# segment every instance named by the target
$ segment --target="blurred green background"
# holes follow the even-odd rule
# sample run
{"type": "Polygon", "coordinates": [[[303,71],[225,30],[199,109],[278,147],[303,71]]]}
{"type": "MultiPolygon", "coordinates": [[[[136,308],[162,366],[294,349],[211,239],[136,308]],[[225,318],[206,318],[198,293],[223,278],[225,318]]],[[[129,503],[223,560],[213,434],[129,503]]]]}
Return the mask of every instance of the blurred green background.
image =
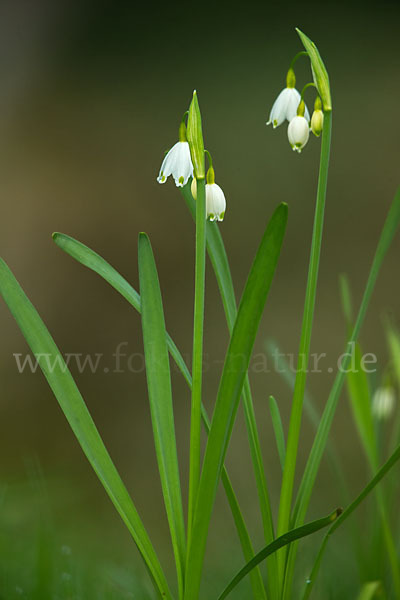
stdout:
{"type": "MultiPolygon", "coordinates": [[[[198,89],[206,146],[212,152],[217,179],[227,195],[227,215],[221,227],[239,296],[265,224],[278,201],[289,203],[289,225],[281,259],[255,348],[261,354],[266,337],[277,339],[284,353],[297,353],[315,199],[320,141],[312,137],[300,157],[289,149],[285,125],[275,131],[265,126],[274,99],[283,86],[292,56],[302,48],[293,27],[301,27],[317,44],[330,73],[334,111],[332,156],[312,351],[329,355],[321,373],[314,373],[307,382],[319,408],[324,406],[334,375],[326,371],[344,350],[345,332],[338,294],[338,274],[347,271],[358,306],[384,218],[399,181],[399,137],[400,57],[398,43],[399,3],[362,4],[315,3],[173,4],[161,6],[129,2],[5,1],[0,4],[0,142],[1,252],[44,319],[63,353],[104,354],[97,373],[72,371],[104,439],[167,566],[171,556],[154,453],[143,368],[141,330],[138,315],[106,284],[62,253],[52,242],[51,232],[60,231],[76,237],[100,253],[137,287],[137,234],[143,230],[150,234],[159,270],[168,329],[183,353],[190,358],[193,291],[194,227],[181,196],[171,180],[162,187],[155,181],[165,151],[177,141],[177,128],[194,89],[198,89]],[[122,374],[114,372],[116,346],[125,342],[122,352],[133,356],[134,373],[126,368],[128,358],[122,358],[122,374]]],[[[30,559],[42,497],[32,489],[29,463],[40,463],[47,490],[46,510],[56,553],[68,546],[83,565],[95,561],[124,567],[134,565],[139,578],[146,576],[134,546],[82,453],[41,373],[18,373],[14,353],[27,353],[27,347],[6,307],[1,302],[0,431],[0,480],[7,489],[0,519],[0,542],[16,563],[9,576],[11,588],[31,569],[30,559]]],[[[388,309],[400,322],[399,237],[387,257],[362,335],[363,351],[376,353],[381,370],[388,360],[380,316],[388,309]]],[[[279,374],[252,372],[251,378],[269,482],[275,510],[279,499],[280,473],[267,407],[268,394],[275,394],[287,426],[291,397],[279,374]]],[[[207,404],[212,407],[228,337],[216,285],[210,267],[207,282],[205,349],[208,368],[204,379],[207,404]]],[[[208,584],[226,580],[242,562],[227,507],[222,493],[215,508],[207,562],[208,584]]],[[[257,547],[262,543],[256,497],[242,417],[240,412],[227,460],[257,547]]],[[[343,394],[333,429],[354,494],[366,481],[367,471],[348,408],[347,397],[343,394]]],[[[175,373],[173,381],[182,475],[186,484],[188,453],[189,394],[181,377],[175,373]]],[[[342,502],[327,465],[323,463],[309,517],[325,514],[342,502]]],[[[344,578],[332,598],[340,597],[340,585],[358,586],[350,558],[341,559],[340,536],[331,550],[344,578]]],[[[304,421],[300,467],[312,442],[312,428],[304,421]]],[[[299,88],[311,78],[307,60],[299,61],[296,71],[299,88]]]]}

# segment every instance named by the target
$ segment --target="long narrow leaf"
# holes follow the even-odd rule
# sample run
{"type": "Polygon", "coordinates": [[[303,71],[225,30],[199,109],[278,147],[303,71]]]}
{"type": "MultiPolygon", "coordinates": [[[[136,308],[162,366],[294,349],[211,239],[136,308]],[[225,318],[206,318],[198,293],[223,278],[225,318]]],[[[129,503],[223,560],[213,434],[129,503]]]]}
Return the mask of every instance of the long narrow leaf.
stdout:
{"type": "Polygon", "coordinates": [[[400,444],[391,456],[378,471],[368,484],[356,498],[342,513],[333,525],[329,529],[323,541],[310,576],[307,581],[307,585],[302,599],[305,600],[310,596],[325,550],[328,541],[330,537],[358,507],[360,504],[397,462],[400,458],[400,444]]]}
{"type": "MultiPolygon", "coordinates": [[[[384,225],[371,268],[363,297],[353,331],[348,342],[345,357],[337,374],[321,419],[319,427],[307,462],[298,493],[294,510],[293,525],[298,526],[302,524],[304,520],[321,460],[326,446],[331,426],[345,379],[353,345],[357,341],[378,276],[382,263],[400,223],[400,187],[395,196],[384,225]]],[[[290,546],[286,572],[287,581],[286,586],[288,595],[290,594],[291,582],[293,575],[294,563],[296,552],[296,544],[290,546]]]]}
{"type": "Polygon", "coordinates": [[[163,307],[157,271],[151,246],[147,236],[143,233],[139,235],[138,254],[142,323],[148,392],[150,405],[154,439],[165,506],[167,514],[176,563],[180,596],[182,598],[184,585],[184,566],[186,553],[185,530],[174,421],[170,370],[163,307]]]}
{"type": "MultiPolygon", "coordinates": [[[[243,405],[245,420],[251,456],[255,478],[264,533],[264,537],[267,544],[275,538],[271,506],[258,432],[249,379],[246,374],[243,390],[243,405]]],[[[219,225],[215,222],[207,222],[206,239],[207,250],[216,278],[225,312],[229,332],[231,335],[237,314],[237,306],[231,273],[227,256],[219,225]]],[[[267,584],[272,598],[277,597],[278,583],[275,553],[267,562],[268,577],[267,584]]],[[[189,184],[180,189],[193,219],[195,219],[195,202],[189,184]]]]}
{"type": "Polygon", "coordinates": [[[188,553],[185,594],[186,600],[197,598],[199,591],[202,567],[210,519],[222,466],[233,426],[258,327],[279,256],[287,221],[287,205],[281,204],[274,213],[267,227],[258,250],[245,287],[235,323],[225,361],[204,459],[194,519],[192,540],[188,553]]]}
{"type": "Polygon", "coordinates": [[[218,600],[222,600],[227,597],[230,592],[234,589],[247,574],[270,555],[279,549],[294,541],[312,534],[332,524],[340,515],[342,509],[338,509],[326,517],[319,519],[297,528],[289,531],[276,539],[276,540],[256,554],[253,559],[246,564],[236,575],[218,598],[218,600]]]}
{"type": "MultiPolygon", "coordinates": [[[[98,274],[126,299],[133,307],[136,311],[141,312],[140,301],[140,295],[107,261],[94,251],[79,241],[65,234],[56,232],[52,234],[54,242],[64,251],[80,263],[98,274]]],[[[174,360],[188,383],[191,385],[191,375],[182,356],[176,346],[171,337],[167,334],[167,340],[169,351],[174,360]]]]}
{"type": "MultiPolygon", "coordinates": [[[[107,261],[94,251],[70,236],[60,233],[54,233],[53,238],[56,244],[64,251],[83,265],[97,273],[124,297],[137,312],[141,313],[140,300],[140,295],[107,261]]],[[[245,559],[249,560],[254,554],[249,535],[237,499],[224,466],[221,478],[233,516],[245,559]]],[[[220,274],[225,272],[224,281],[224,289],[227,289],[229,280],[232,286],[229,269],[226,269],[227,259],[222,257],[223,244],[220,236],[215,235],[215,239],[220,241],[222,245],[218,244],[212,245],[211,253],[216,257],[215,266],[220,274]]],[[[187,382],[190,389],[192,381],[190,373],[183,358],[171,337],[167,334],[168,347],[171,355],[187,382]]],[[[265,600],[265,590],[259,569],[255,569],[250,575],[253,592],[256,600],[265,600]]],[[[202,410],[203,423],[208,435],[210,423],[203,405],[202,410]]],[[[234,298],[233,291],[232,294],[225,294],[226,298],[234,298]]],[[[232,303],[227,299],[227,305],[232,311],[232,303]]],[[[206,227],[216,225],[212,223],[207,223],[206,227]]],[[[215,228],[210,230],[220,233],[215,228]]],[[[233,299],[235,313],[236,305],[233,299]]]]}
{"type": "Polygon", "coordinates": [[[269,408],[276,441],[278,452],[282,470],[283,470],[284,466],[286,449],[285,446],[285,440],[282,422],[280,413],[278,405],[274,397],[270,395],[269,400],[269,408]]]}
{"type": "Polygon", "coordinates": [[[3,297],[37,360],[73,431],[89,461],[135,541],[149,571],[157,590],[162,598],[172,598],[167,582],[156,554],[144,526],[126,489],[105,447],[83,399],[56,345],[43,322],[5,262],[0,259],[0,289],[3,297]]]}

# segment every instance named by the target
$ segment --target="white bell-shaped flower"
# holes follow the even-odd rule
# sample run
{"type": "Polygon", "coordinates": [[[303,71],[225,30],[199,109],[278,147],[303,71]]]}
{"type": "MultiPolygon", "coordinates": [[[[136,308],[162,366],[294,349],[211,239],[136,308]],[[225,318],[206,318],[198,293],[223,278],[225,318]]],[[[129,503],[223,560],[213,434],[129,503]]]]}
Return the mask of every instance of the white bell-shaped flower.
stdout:
{"type": "Polygon", "coordinates": [[[187,141],[178,141],[169,151],[166,155],[162,163],[159,175],[156,180],[160,183],[165,183],[169,175],[172,175],[175,181],[176,186],[183,187],[187,183],[189,178],[193,176],[193,167],[191,158],[189,145],[187,141]]]}
{"type": "Polygon", "coordinates": [[[293,150],[295,150],[300,153],[302,149],[306,144],[309,138],[309,124],[306,118],[303,116],[296,115],[290,122],[288,128],[288,138],[293,150]]]}
{"type": "MultiPolygon", "coordinates": [[[[224,193],[220,186],[215,183],[215,177],[213,168],[211,166],[207,173],[207,182],[205,186],[206,202],[206,218],[212,221],[223,221],[226,209],[226,201],[224,193]]],[[[191,190],[193,198],[197,201],[197,180],[194,178],[191,185],[191,190]]]]}
{"type": "Polygon", "coordinates": [[[224,194],[221,188],[218,184],[214,183],[208,184],[207,182],[206,187],[206,217],[212,221],[223,221],[225,213],[226,207],[226,202],[224,194]]]}
{"type": "MultiPolygon", "coordinates": [[[[301,96],[299,92],[295,87],[295,83],[296,81],[293,69],[289,69],[287,76],[287,87],[282,90],[275,101],[272,108],[267,125],[272,124],[274,129],[280,125],[286,120],[291,121],[297,114],[297,110],[301,100],[301,96]]],[[[309,121],[310,119],[307,107],[305,105],[305,118],[309,121]]]]}
{"type": "Polygon", "coordinates": [[[389,386],[379,387],[375,392],[373,396],[372,403],[372,412],[378,420],[385,420],[389,418],[392,414],[394,410],[395,404],[395,391],[393,387],[389,386]]]}
{"type": "MultiPolygon", "coordinates": [[[[280,125],[286,120],[291,121],[296,115],[301,96],[297,89],[293,88],[284,88],[275,101],[271,111],[267,125],[272,124],[274,129],[280,125]]],[[[305,107],[305,117],[309,122],[309,113],[307,107],[305,107]]]]}

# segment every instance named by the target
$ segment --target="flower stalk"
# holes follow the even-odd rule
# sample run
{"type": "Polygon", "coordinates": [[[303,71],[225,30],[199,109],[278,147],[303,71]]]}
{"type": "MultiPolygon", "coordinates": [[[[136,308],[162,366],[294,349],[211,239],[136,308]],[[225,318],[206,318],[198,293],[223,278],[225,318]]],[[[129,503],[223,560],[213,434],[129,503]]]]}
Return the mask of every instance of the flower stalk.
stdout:
{"type": "Polygon", "coordinates": [[[204,317],[205,277],[206,253],[206,206],[204,145],[202,133],[201,116],[196,92],[194,92],[189,111],[188,124],[188,138],[197,184],[196,213],[195,264],[195,284],[192,377],[191,416],[190,439],[189,480],[188,515],[187,528],[188,543],[186,547],[190,547],[193,519],[200,476],[201,456],[201,448],[200,444],[201,430],[202,373],[203,369],[203,339],[204,317]]]}
{"type": "MultiPolygon", "coordinates": [[[[331,139],[332,112],[325,113],[323,128],[319,175],[310,260],[301,335],[297,370],[287,443],[286,456],[281,490],[277,536],[281,535],[290,528],[290,521],[293,491],[303,404],[306,381],[307,366],[309,362],[310,346],[316,294],[321,247],[326,196],[331,139]]],[[[287,552],[284,548],[278,554],[278,562],[279,578],[282,590],[284,585],[286,556],[287,552]]]]}

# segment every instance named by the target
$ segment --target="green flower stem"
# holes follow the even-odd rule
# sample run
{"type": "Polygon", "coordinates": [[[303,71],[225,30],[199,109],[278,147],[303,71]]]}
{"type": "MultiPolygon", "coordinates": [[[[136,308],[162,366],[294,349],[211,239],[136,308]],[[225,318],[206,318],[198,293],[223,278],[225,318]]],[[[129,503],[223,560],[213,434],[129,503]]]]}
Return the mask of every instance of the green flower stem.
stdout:
{"type": "Polygon", "coordinates": [[[304,56],[308,56],[308,52],[304,51],[299,51],[294,57],[290,65],[289,69],[293,69],[295,64],[300,57],[304,56]]]}
{"type": "MultiPolygon", "coordinates": [[[[307,369],[308,364],[318,275],[324,216],[331,138],[331,125],[332,117],[331,112],[326,112],[323,127],[319,176],[312,242],[306,293],[300,344],[296,378],[293,399],[290,421],[280,500],[277,535],[281,535],[290,528],[290,518],[300,430],[307,369]]],[[[282,549],[277,553],[279,579],[283,588],[285,569],[286,549],[282,549]]]]}
{"type": "Polygon", "coordinates": [[[201,426],[202,373],[204,309],[205,282],[206,246],[206,214],[205,191],[205,180],[200,178],[197,183],[196,218],[196,246],[195,271],[194,331],[193,338],[192,381],[191,425],[190,432],[190,459],[188,513],[188,548],[190,545],[193,516],[200,476],[201,452],[200,446],[201,426]]]}

